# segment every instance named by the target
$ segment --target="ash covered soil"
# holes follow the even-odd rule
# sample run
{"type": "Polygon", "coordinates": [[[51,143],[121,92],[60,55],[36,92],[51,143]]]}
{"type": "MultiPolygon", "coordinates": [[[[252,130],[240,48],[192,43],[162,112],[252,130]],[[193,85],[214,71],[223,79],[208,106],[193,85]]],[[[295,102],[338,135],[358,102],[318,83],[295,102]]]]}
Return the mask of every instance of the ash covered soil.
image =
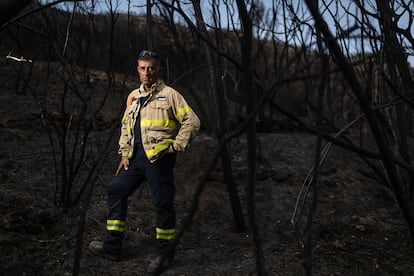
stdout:
{"type": "MultiPolygon", "coordinates": [[[[145,275],[147,266],[155,251],[155,214],[146,183],[130,197],[123,260],[115,262],[89,255],[86,248],[92,239],[102,239],[107,212],[106,191],[119,160],[117,154],[117,136],[110,144],[109,154],[99,176],[93,183],[92,196],[88,206],[83,199],[66,213],[54,205],[56,182],[51,144],[40,116],[39,106],[35,104],[30,89],[16,94],[16,65],[1,59],[0,80],[2,84],[0,115],[0,215],[0,268],[3,275],[73,275],[76,255],[80,254],[79,275],[145,275]],[[80,252],[76,252],[81,214],[87,210],[80,252]]],[[[388,189],[367,176],[372,172],[356,155],[334,146],[321,169],[319,198],[314,227],[314,273],[322,275],[414,275],[414,252],[406,226],[388,189]]],[[[264,254],[266,270],[271,275],[303,275],[304,256],[301,240],[311,197],[307,198],[302,217],[295,230],[290,221],[304,180],[313,163],[316,138],[306,133],[290,133],[258,134],[259,155],[255,198],[257,222],[264,254]]],[[[176,258],[172,266],[163,275],[255,275],[255,259],[250,228],[243,232],[236,231],[227,188],[218,162],[210,176],[201,196],[197,211],[190,226],[184,233],[178,244],[176,258]]],[[[175,171],[177,190],[176,204],[178,219],[177,229],[180,231],[194,201],[195,192],[215,149],[215,142],[203,130],[186,152],[179,155],[175,171]]],[[[247,148],[244,136],[231,142],[230,148],[235,178],[246,221],[247,217],[245,189],[247,170],[247,148]]],[[[106,109],[101,119],[103,134],[117,115],[123,99],[106,109]]],[[[102,77],[102,89],[106,85],[102,77]]],[[[88,171],[85,163],[82,169],[88,171]]]]}

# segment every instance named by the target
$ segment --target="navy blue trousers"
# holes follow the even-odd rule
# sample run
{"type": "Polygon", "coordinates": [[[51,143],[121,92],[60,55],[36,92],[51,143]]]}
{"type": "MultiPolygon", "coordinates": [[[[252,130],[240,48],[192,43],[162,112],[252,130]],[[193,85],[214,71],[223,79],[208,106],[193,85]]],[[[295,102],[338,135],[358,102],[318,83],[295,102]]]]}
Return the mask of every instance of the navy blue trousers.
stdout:
{"type": "Polygon", "coordinates": [[[109,211],[104,242],[104,248],[112,253],[119,254],[121,251],[125,228],[125,223],[127,215],[127,201],[129,196],[145,181],[148,183],[156,211],[156,236],[158,248],[157,253],[167,257],[173,257],[174,252],[167,252],[168,243],[174,238],[176,223],[176,217],[174,205],[174,201],[176,190],[174,182],[174,175],[173,171],[175,164],[176,154],[167,154],[152,164],[148,160],[142,148],[135,152],[133,156],[129,161],[128,170],[122,169],[118,175],[113,179],[108,189],[108,205],[109,211]]]}

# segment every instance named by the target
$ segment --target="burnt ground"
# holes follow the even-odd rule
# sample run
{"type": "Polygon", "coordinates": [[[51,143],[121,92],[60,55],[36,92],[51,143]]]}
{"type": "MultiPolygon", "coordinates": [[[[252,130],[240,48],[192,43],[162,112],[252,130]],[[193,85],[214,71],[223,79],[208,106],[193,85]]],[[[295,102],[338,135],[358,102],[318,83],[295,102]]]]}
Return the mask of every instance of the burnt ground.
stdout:
{"type": "MultiPolygon", "coordinates": [[[[111,143],[111,149],[104,167],[93,185],[93,191],[89,206],[80,203],[65,213],[54,205],[55,177],[50,144],[40,114],[29,93],[15,93],[15,82],[7,68],[14,65],[2,60],[1,81],[2,85],[0,115],[0,220],[0,268],[3,275],[71,275],[74,268],[75,252],[80,216],[87,209],[79,271],[79,275],[144,275],[147,265],[155,250],[154,225],[155,219],[149,191],[145,185],[131,196],[123,258],[119,263],[91,256],[86,249],[90,240],[102,238],[106,216],[106,190],[118,162],[116,139],[111,143]]],[[[414,275],[414,252],[406,226],[388,189],[368,177],[370,169],[355,155],[334,146],[321,169],[319,198],[314,228],[314,273],[321,275],[414,275]]],[[[303,232],[310,196],[296,232],[290,222],[302,184],[313,163],[316,139],[307,133],[288,133],[259,134],[260,155],[258,159],[257,185],[255,198],[257,220],[263,248],[266,269],[270,275],[302,275],[304,256],[300,236],[303,232]]],[[[164,275],[255,275],[255,261],[250,228],[242,233],[236,232],[227,189],[218,163],[205,187],[193,222],[180,239],[174,264],[164,275]]],[[[195,191],[214,151],[215,143],[203,132],[193,142],[188,151],[179,155],[176,168],[178,230],[182,226],[192,205],[195,191]]],[[[246,215],[245,185],[247,168],[245,139],[241,138],[230,143],[234,173],[244,211],[246,215]]]]}

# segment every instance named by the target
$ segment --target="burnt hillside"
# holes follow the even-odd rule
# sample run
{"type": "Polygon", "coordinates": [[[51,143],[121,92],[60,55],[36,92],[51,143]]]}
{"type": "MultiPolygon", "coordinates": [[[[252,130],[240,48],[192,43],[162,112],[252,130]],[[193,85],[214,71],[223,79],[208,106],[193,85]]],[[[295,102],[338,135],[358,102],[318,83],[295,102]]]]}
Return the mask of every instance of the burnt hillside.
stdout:
{"type": "MultiPolygon", "coordinates": [[[[252,1],[239,1],[238,9],[245,13],[232,25],[209,24],[213,18],[202,18],[198,1],[192,1],[194,12],[185,14],[181,1],[154,1],[157,11],[149,25],[145,16],[95,13],[92,2],[81,2],[73,13],[51,8],[38,11],[0,30],[0,82],[1,86],[0,137],[2,148],[0,155],[0,250],[2,271],[11,275],[74,275],[142,274],[153,252],[153,216],[150,197],[146,186],[132,197],[124,260],[115,264],[88,255],[85,248],[90,240],[101,238],[106,215],[106,191],[120,157],[116,154],[120,119],[127,94],[139,85],[135,70],[136,54],[143,48],[153,48],[161,54],[164,80],[183,93],[202,120],[201,133],[177,162],[176,173],[178,194],[179,228],[185,232],[178,244],[177,263],[166,273],[171,275],[228,274],[251,275],[266,267],[274,275],[301,275],[306,267],[321,275],[411,275],[413,270],[412,240],[414,236],[413,137],[413,106],[410,94],[414,89],[414,81],[406,60],[412,38],[399,25],[395,2],[376,1],[379,11],[375,13],[349,2],[364,18],[345,9],[347,23],[332,34],[326,24],[313,24],[324,17],[337,18],[335,13],[300,13],[307,1],[298,2],[297,11],[287,4],[286,10],[264,9],[264,5],[242,6],[252,1]],[[258,224],[248,226],[245,232],[236,231],[228,190],[234,179],[233,192],[239,194],[242,207],[239,214],[258,224]],[[220,139],[230,133],[232,137],[220,149],[220,162],[212,158],[220,139]],[[192,224],[186,229],[183,224],[191,207],[200,202],[192,224]],[[198,202],[193,196],[201,185],[206,185],[198,202]],[[356,42],[357,56],[348,46],[356,42]],[[363,45],[374,45],[369,53],[363,45]],[[295,205],[296,200],[304,200],[303,205],[295,205]],[[208,175],[204,174],[208,167],[213,169],[208,175]]],[[[326,11],[342,8],[340,1],[319,1],[326,11]]],[[[206,14],[214,15],[217,10],[212,2],[206,14]]],[[[411,14],[413,9],[398,6],[411,14]]],[[[289,4],[285,0],[271,2],[289,4]]]]}

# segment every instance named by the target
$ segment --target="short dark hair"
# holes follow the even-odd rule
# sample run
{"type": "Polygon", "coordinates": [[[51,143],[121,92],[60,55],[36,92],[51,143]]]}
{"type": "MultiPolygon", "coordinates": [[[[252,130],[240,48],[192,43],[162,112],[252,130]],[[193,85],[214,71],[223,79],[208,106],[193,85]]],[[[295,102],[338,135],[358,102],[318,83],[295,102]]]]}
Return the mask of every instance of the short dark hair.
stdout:
{"type": "Polygon", "coordinates": [[[154,59],[158,61],[159,61],[159,57],[157,53],[153,51],[149,50],[143,50],[139,53],[138,58],[139,59],[154,59]]]}

